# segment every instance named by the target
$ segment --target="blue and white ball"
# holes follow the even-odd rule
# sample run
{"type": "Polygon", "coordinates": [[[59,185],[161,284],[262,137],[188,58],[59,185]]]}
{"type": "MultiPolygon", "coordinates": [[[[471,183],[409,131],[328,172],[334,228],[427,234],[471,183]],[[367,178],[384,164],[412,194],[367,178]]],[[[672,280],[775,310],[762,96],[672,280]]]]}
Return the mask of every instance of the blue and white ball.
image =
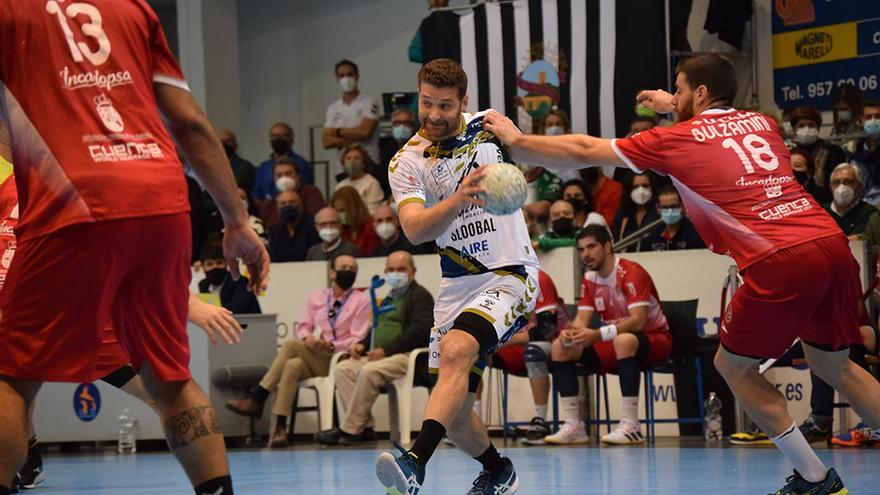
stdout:
{"type": "Polygon", "coordinates": [[[486,164],[487,171],[481,183],[487,192],[478,196],[486,202],[482,209],[494,215],[509,215],[521,209],[527,197],[528,189],[526,180],[522,172],[517,166],[506,163],[486,164]]]}

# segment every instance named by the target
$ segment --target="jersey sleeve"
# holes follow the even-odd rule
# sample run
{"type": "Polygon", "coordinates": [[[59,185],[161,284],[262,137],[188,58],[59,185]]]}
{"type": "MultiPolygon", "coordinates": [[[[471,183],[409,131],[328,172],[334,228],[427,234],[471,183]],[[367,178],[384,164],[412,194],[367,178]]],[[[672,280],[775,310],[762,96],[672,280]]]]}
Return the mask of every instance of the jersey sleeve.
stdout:
{"type": "Polygon", "coordinates": [[[553,280],[547,275],[540,271],[539,278],[539,282],[540,294],[536,302],[535,313],[538,314],[549,311],[556,310],[558,305],[559,296],[553,280]]]}
{"type": "Polygon", "coordinates": [[[426,206],[426,194],[424,184],[420,172],[414,163],[400,153],[398,153],[391,161],[389,165],[389,179],[395,203],[397,204],[398,212],[405,204],[416,202],[426,206]]]}
{"type": "Polygon", "coordinates": [[[641,173],[646,170],[651,170],[664,174],[667,152],[664,143],[664,139],[667,132],[665,128],[657,127],[626,138],[612,139],[611,145],[616,154],[636,173],[641,173]]]}
{"type": "Polygon", "coordinates": [[[363,117],[369,119],[378,119],[378,105],[372,97],[364,99],[363,117]]]}
{"type": "Polygon", "coordinates": [[[594,295],[593,284],[584,277],[583,281],[581,297],[578,307],[578,311],[587,310],[591,311],[595,311],[594,302],[594,295]]]}
{"type": "Polygon", "coordinates": [[[622,281],[622,290],[626,298],[628,308],[632,308],[642,306],[649,306],[653,295],[652,286],[653,288],[653,282],[648,273],[641,266],[634,266],[628,269],[622,281]]]}
{"type": "Polygon", "coordinates": [[[165,35],[157,18],[153,15],[150,19],[151,38],[150,43],[152,67],[153,71],[153,82],[167,84],[187,91],[191,91],[176,59],[171,52],[165,35]]]}

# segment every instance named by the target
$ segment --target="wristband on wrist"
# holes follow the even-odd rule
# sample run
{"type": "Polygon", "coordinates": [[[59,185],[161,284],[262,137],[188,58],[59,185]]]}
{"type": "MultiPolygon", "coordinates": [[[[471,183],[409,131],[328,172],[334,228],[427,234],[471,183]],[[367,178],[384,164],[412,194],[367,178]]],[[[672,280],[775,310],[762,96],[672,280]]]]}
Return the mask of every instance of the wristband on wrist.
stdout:
{"type": "Polygon", "coordinates": [[[602,342],[606,341],[610,341],[614,339],[618,334],[618,330],[616,325],[607,325],[599,328],[601,335],[602,342]]]}

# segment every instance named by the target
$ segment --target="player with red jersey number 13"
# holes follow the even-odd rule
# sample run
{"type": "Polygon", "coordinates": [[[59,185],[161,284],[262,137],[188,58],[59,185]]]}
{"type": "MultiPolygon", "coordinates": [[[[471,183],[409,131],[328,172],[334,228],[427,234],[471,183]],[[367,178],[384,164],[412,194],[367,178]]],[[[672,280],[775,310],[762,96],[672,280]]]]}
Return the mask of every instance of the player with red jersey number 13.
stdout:
{"type": "Polygon", "coordinates": [[[639,173],[647,169],[671,177],[697,230],[712,251],[734,257],[745,281],[731,302],[720,330],[721,345],[714,361],[744,409],[793,464],[796,472],[776,494],[846,494],[847,490],[834,469],[828,469],[813,452],[787,412],[785,398],[756,370],[760,358],[778,358],[798,336],[801,340],[811,369],[848,398],[849,402],[876,434],[880,424],[880,383],[848,359],[848,346],[862,341],[859,331],[860,284],[857,264],[840,229],[793,178],[789,154],[774,121],[759,113],[731,108],[737,90],[734,65],[722,55],[708,54],[685,59],[677,69],[675,95],[659,90],[641,92],[636,99],[645,106],[662,113],[675,111],[678,121],[673,127],[652,129],[627,138],[610,140],[583,135],[547,136],[524,135],[505,116],[493,111],[485,117],[485,127],[507,144],[516,162],[563,168],[608,165],[630,168],[639,173]]]}

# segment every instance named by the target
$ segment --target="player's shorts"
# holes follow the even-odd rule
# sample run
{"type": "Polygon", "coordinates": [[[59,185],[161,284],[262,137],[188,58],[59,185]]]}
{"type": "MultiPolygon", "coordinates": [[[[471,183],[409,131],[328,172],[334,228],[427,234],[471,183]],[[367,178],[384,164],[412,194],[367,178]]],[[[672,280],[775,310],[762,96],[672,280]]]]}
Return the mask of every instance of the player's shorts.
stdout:
{"type": "Polygon", "coordinates": [[[117,338],[111,322],[108,321],[104,326],[101,339],[100,348],[96,361],[95,370],[95,375],[102,378],[113,373],[130,364],[127,354],[122,349],[117,338]]]}
{"type": "Polygon", "coordinates": [[[442,279],[440,285],[434,311],[435,325],[432,329],[429,344],[429,371],[434,374],[439,373],[440,359],[440,340],[452,328],[464,331],[474,336],[480,346],[479,356],[471,370],[469,391],[475,391],[486,365],[486,359],[528,323],[539,294],[538,269],[531,267],[518,267],[474,275],[442,279]]]}
{"type": "Polygon", "coordinates": [[[126,219],[73,225],[53,233],[20,242],[0,298],[1,317],[0,326],[0,374],[26,380],[47,381],[90,382],[102,377],[97,367],[105,323],[111,320],[122,351],[136,370],[147,362],[160,380],[180,381],[189,379],[189,351],[186,323],[190,278],[191,236],[189,214],[182,214],[126,219]]]}
{"type": "MultiPolygon", "coordinates": [[[[668,331],[655,331],[653,332],[640,332],[635,334],[639,344],[636,356],[635,356],[643,369],[652,366],[664,363],[669,359],[672,351],[672,337],[668,331]]],[[[579,361],[592,374],[598,374],[617,373],[618,363],[612,341],[603,341],[595,344],[585,349],[579,361]]]]}
{"type": "Polygon", "coordinates": [[[722,322],[720,335],[722,344],[728,352],[757,359],[781,357],[797,337],[811,346],[828,351],[837,351],[863,341],[859,329],[862,298],[858,264],[852,256],[846,237],[834,235],[784,249],[748,267],[742,274],[744,283],[736,292],[728,306],[722,322]]]}

